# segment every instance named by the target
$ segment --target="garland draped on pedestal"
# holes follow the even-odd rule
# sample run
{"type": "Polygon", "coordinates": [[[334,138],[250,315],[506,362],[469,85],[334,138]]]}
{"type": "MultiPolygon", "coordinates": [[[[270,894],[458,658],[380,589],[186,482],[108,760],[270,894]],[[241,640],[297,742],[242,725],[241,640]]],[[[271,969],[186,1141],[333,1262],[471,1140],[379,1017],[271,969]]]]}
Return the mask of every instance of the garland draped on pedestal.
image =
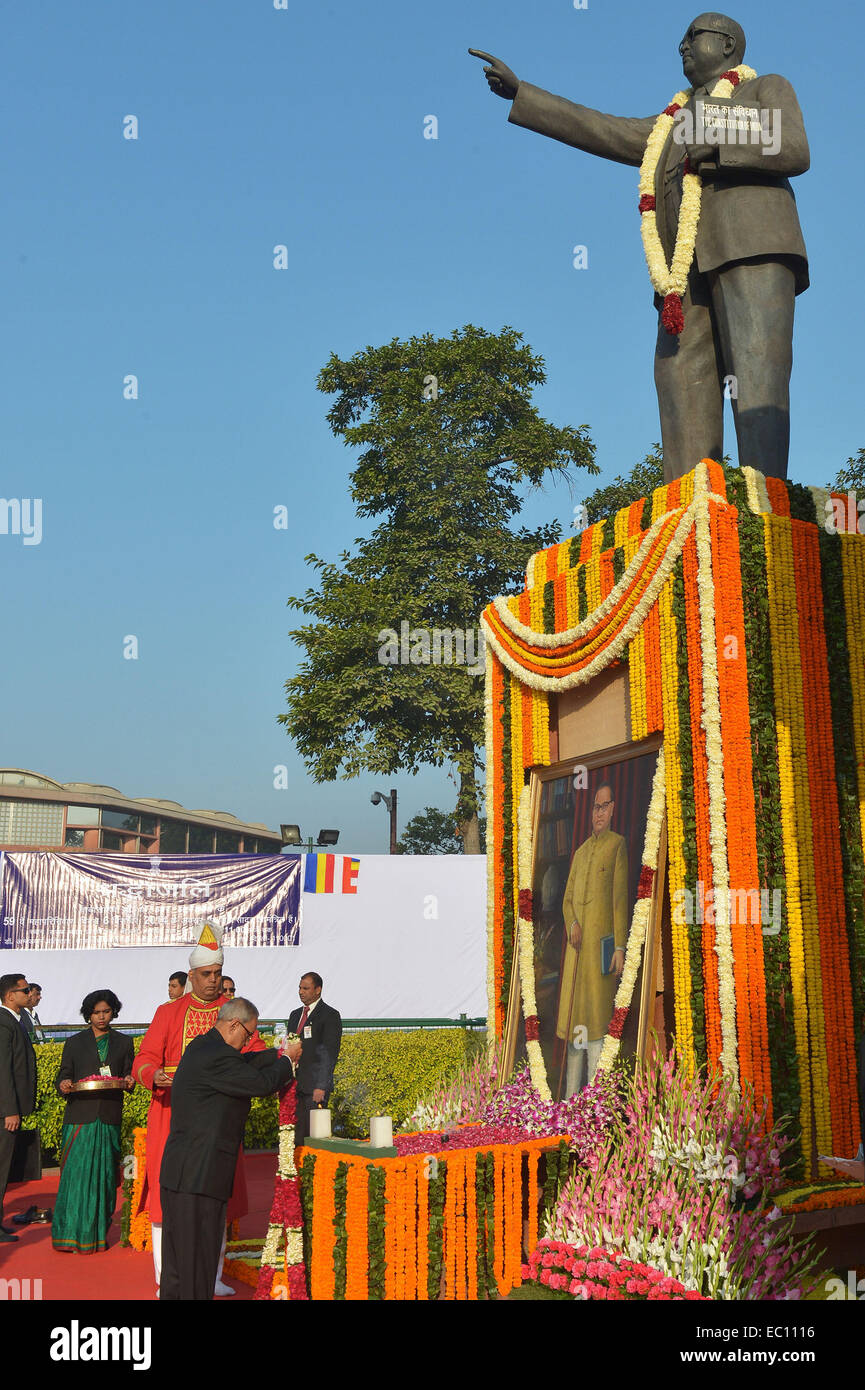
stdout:
{"type": "Polygon", "coordinates": [[[296,1084],[292,1081],[279,1095],[279,1157],[275,1187],[267,1234],[262,1251],[261,1266],[255,1298],[259,1300],[278,1298],[303,1301],[308,1298],[303,1246],[303,1219],[298,1178],[294,1160],[295,1148],[296,1084]]]}
{"type": "MultiPolygon", "coordinates": [[[[769,1116],[793,1112],[801,1125],[799,1160],[809,1165],[812,1152],[854,1153],[858,1110],[854,1047],[865,1013],[865,539],[836,521],[850,509],[847,498],[703,460],[694,470],[574,537],[530,558],[524,593],[492,601],[481,618],[488,644],[486,700],[488,832],[488,1017],[497,1037],[504,1028],[513,953],[518,952],[527,1051],[534,1085],[547,1091],[534,992],[530,772],[551,764],[551,696],[581,689],[614,663],[627,662],[631,741],[664,735],[651,805],[666,808],[675,1038],[683,1057],[749,1082],[769,1103],[769,1116]]],[[[623,976],[603,1054],[607,1063],[615,1053],[642,946],[640,927],[649,910],[641,885],[623,976]]],[[[643,871],[656,867],[657,850],[647,829],[643,871]]]]}

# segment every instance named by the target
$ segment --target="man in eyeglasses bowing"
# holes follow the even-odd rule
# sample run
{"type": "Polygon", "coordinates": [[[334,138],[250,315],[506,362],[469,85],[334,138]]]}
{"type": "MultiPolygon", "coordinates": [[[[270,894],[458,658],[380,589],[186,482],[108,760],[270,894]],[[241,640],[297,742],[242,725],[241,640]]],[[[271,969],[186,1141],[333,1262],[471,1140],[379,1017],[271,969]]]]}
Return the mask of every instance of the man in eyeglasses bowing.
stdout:
{"type": "Polygon", "coordinates": [[[243,1053],[256,1032],[258,1012],[248,999],[236,998],[222,1006],[212,1030],[190,1041],[179,1063],[173,1080],[170,1131],[161,1161],[160,1182],[163,1223],[163,1259],[159,1301],[195,1300],[208,1302],[213,1298],[227,1209],[251,1097],[270,1095],[291,1082],[302,1051],[299,1042],[287,1047],[283,1058],[274,1050],[243,1053]]]}

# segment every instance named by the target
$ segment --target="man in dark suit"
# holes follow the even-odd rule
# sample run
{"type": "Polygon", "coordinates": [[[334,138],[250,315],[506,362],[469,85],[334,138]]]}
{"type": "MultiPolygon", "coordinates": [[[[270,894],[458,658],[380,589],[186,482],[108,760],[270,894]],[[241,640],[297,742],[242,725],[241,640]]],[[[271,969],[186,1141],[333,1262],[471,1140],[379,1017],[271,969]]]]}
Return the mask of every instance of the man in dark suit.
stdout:
{"type": "Polygon", "coordinates": [[[302,1049],[295,1043],[282,1058],[272,1049],[241,1055],[241,1049],[256,1030],[258,1012],[249,1000],[237,998],[221,1007],[214,1028],[188,1043],[173,1079],[170,1132],[162,1157],[160,1181],[163,1222],[162,1271],[159,1300],[212,1300],[228,1206],[251,1097],[270,1095],[291,1082],[302,1049]]]}
{"type": "Polygon", "coordinates": [[[20,1016],[30,992],[25,976],[15,973],[0,976],[0,1115],[2,1122],[0,1129],[0,1243],[11,1243],[19,1238],[2,1226],[3,1201],[22,1117],[31,1114],[36,1104],[36,1063],[34,1050],[28,1034],[21,1025],[20,1016]]]}
{"type": "MultiPolygon", "coordinates": [[[[678,46],[690,93],[662,148],[655,173],[654,195],[658,232],[668,267],[672,261],[682,199],[685,154],[703,183],[694,259],[683,300],[684,330],[673,337],[659,321],[655,365],[666,482],[694,468],[702,457],[722,458],[724,391],[731,398],[737,434],[739,463],[775,477],[786,477],[789,443],[789,400],[794,300],[809,284],[807,258],[789,177],[808,171],[811,156],[793,86],[777,73],[739,82],[732,103],[758,113],[749,131],[725,135],[724,143],[709,144],[701,135],[696,102],[706,103],[721,74],[743,63],[746,36],[738,22],[713,11],[697,17],[678,46]]],[[[492,92],[513,102],[508,121],[624,165],[640,166],[658,115],[642,118],[615,117],[574,103],[520,80],[502,61],[475,49],[468,51],[490,61],[484,72],[492,92]]]]}
{"type": "Polygon", "coordinates": [[[323,980],[316,972],[309,972],[300,979],[299,992],[302,1007],[293,1011],[288,1020],[288,1030],[297,1034],[303,1046],[303,1056],[298,1067],[295,1130],[295,1145],[300,1146],[309,1135],[309,1112],[312,1107],[326,1105],[334,1084],[334,1072],[341,1044],[342,1026],[340,1013],[321,999],[323,980]]]}
{"type": "Polygon", "coordinates": [[[34,1044],[45,1042],[44,1031],[36,1011],[41,1000],[42,995],[41,986],[30,981],[28,998],[21,1010],[20,1018],[21,1026],[31,1035],[31,1040],[34,1044]]]}

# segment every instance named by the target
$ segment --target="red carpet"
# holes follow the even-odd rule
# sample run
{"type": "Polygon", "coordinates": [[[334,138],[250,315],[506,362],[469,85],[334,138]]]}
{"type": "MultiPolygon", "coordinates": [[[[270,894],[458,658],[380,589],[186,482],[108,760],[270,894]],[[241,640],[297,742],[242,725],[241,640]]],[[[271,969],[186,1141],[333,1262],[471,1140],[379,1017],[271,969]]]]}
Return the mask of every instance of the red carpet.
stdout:
{"type": "MultiPolygon", "coordinates": [[[[49,1170],[40,1181],[10,1186],[4,1204],[4,1225],[20,1233],[17,1244],[0,1244],[0,1279],[31,1279],[31,1299],[38,1291],[32,1281],[40,1279],[42,1300],[124,1301],[155,1300],[155,1289],[152,1255],[120,1247],[119,1208],[109,1233],[109,1250],[90,1255],[56,1252],[51,1245],[50,1226],[33,1224],[17,1229],[11,1219],[17,1212],[26,1211],[29,1206],[53,1207],[59,1181],[59,1170],[49,1170]]],[[[250,1212],[240,1223],[241,1236],[265,1236],[267,1227],[277,1162],[276,1153],[257,1153],[244,1156],[250,1212]]],[[[225,1281],[237,1290],[234,1296],[217,1300],[224,1305],[254,1299],[254,1289],[228,1277],[225,1281]]]]}

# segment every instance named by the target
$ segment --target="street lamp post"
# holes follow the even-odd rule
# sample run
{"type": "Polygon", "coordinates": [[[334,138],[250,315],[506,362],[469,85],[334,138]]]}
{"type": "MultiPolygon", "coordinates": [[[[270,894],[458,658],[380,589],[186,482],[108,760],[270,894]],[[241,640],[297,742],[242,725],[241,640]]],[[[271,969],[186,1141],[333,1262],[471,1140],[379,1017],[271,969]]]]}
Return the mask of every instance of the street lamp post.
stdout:
{"type": "Polygon", "coordinates": [[[390,820],[390,844],[389,853],[393,855],[397,854],[397,790],[392,788],[389,795],[376,791],[371,796],[372,805],[384,804],[389,814],[390,820]]]}

